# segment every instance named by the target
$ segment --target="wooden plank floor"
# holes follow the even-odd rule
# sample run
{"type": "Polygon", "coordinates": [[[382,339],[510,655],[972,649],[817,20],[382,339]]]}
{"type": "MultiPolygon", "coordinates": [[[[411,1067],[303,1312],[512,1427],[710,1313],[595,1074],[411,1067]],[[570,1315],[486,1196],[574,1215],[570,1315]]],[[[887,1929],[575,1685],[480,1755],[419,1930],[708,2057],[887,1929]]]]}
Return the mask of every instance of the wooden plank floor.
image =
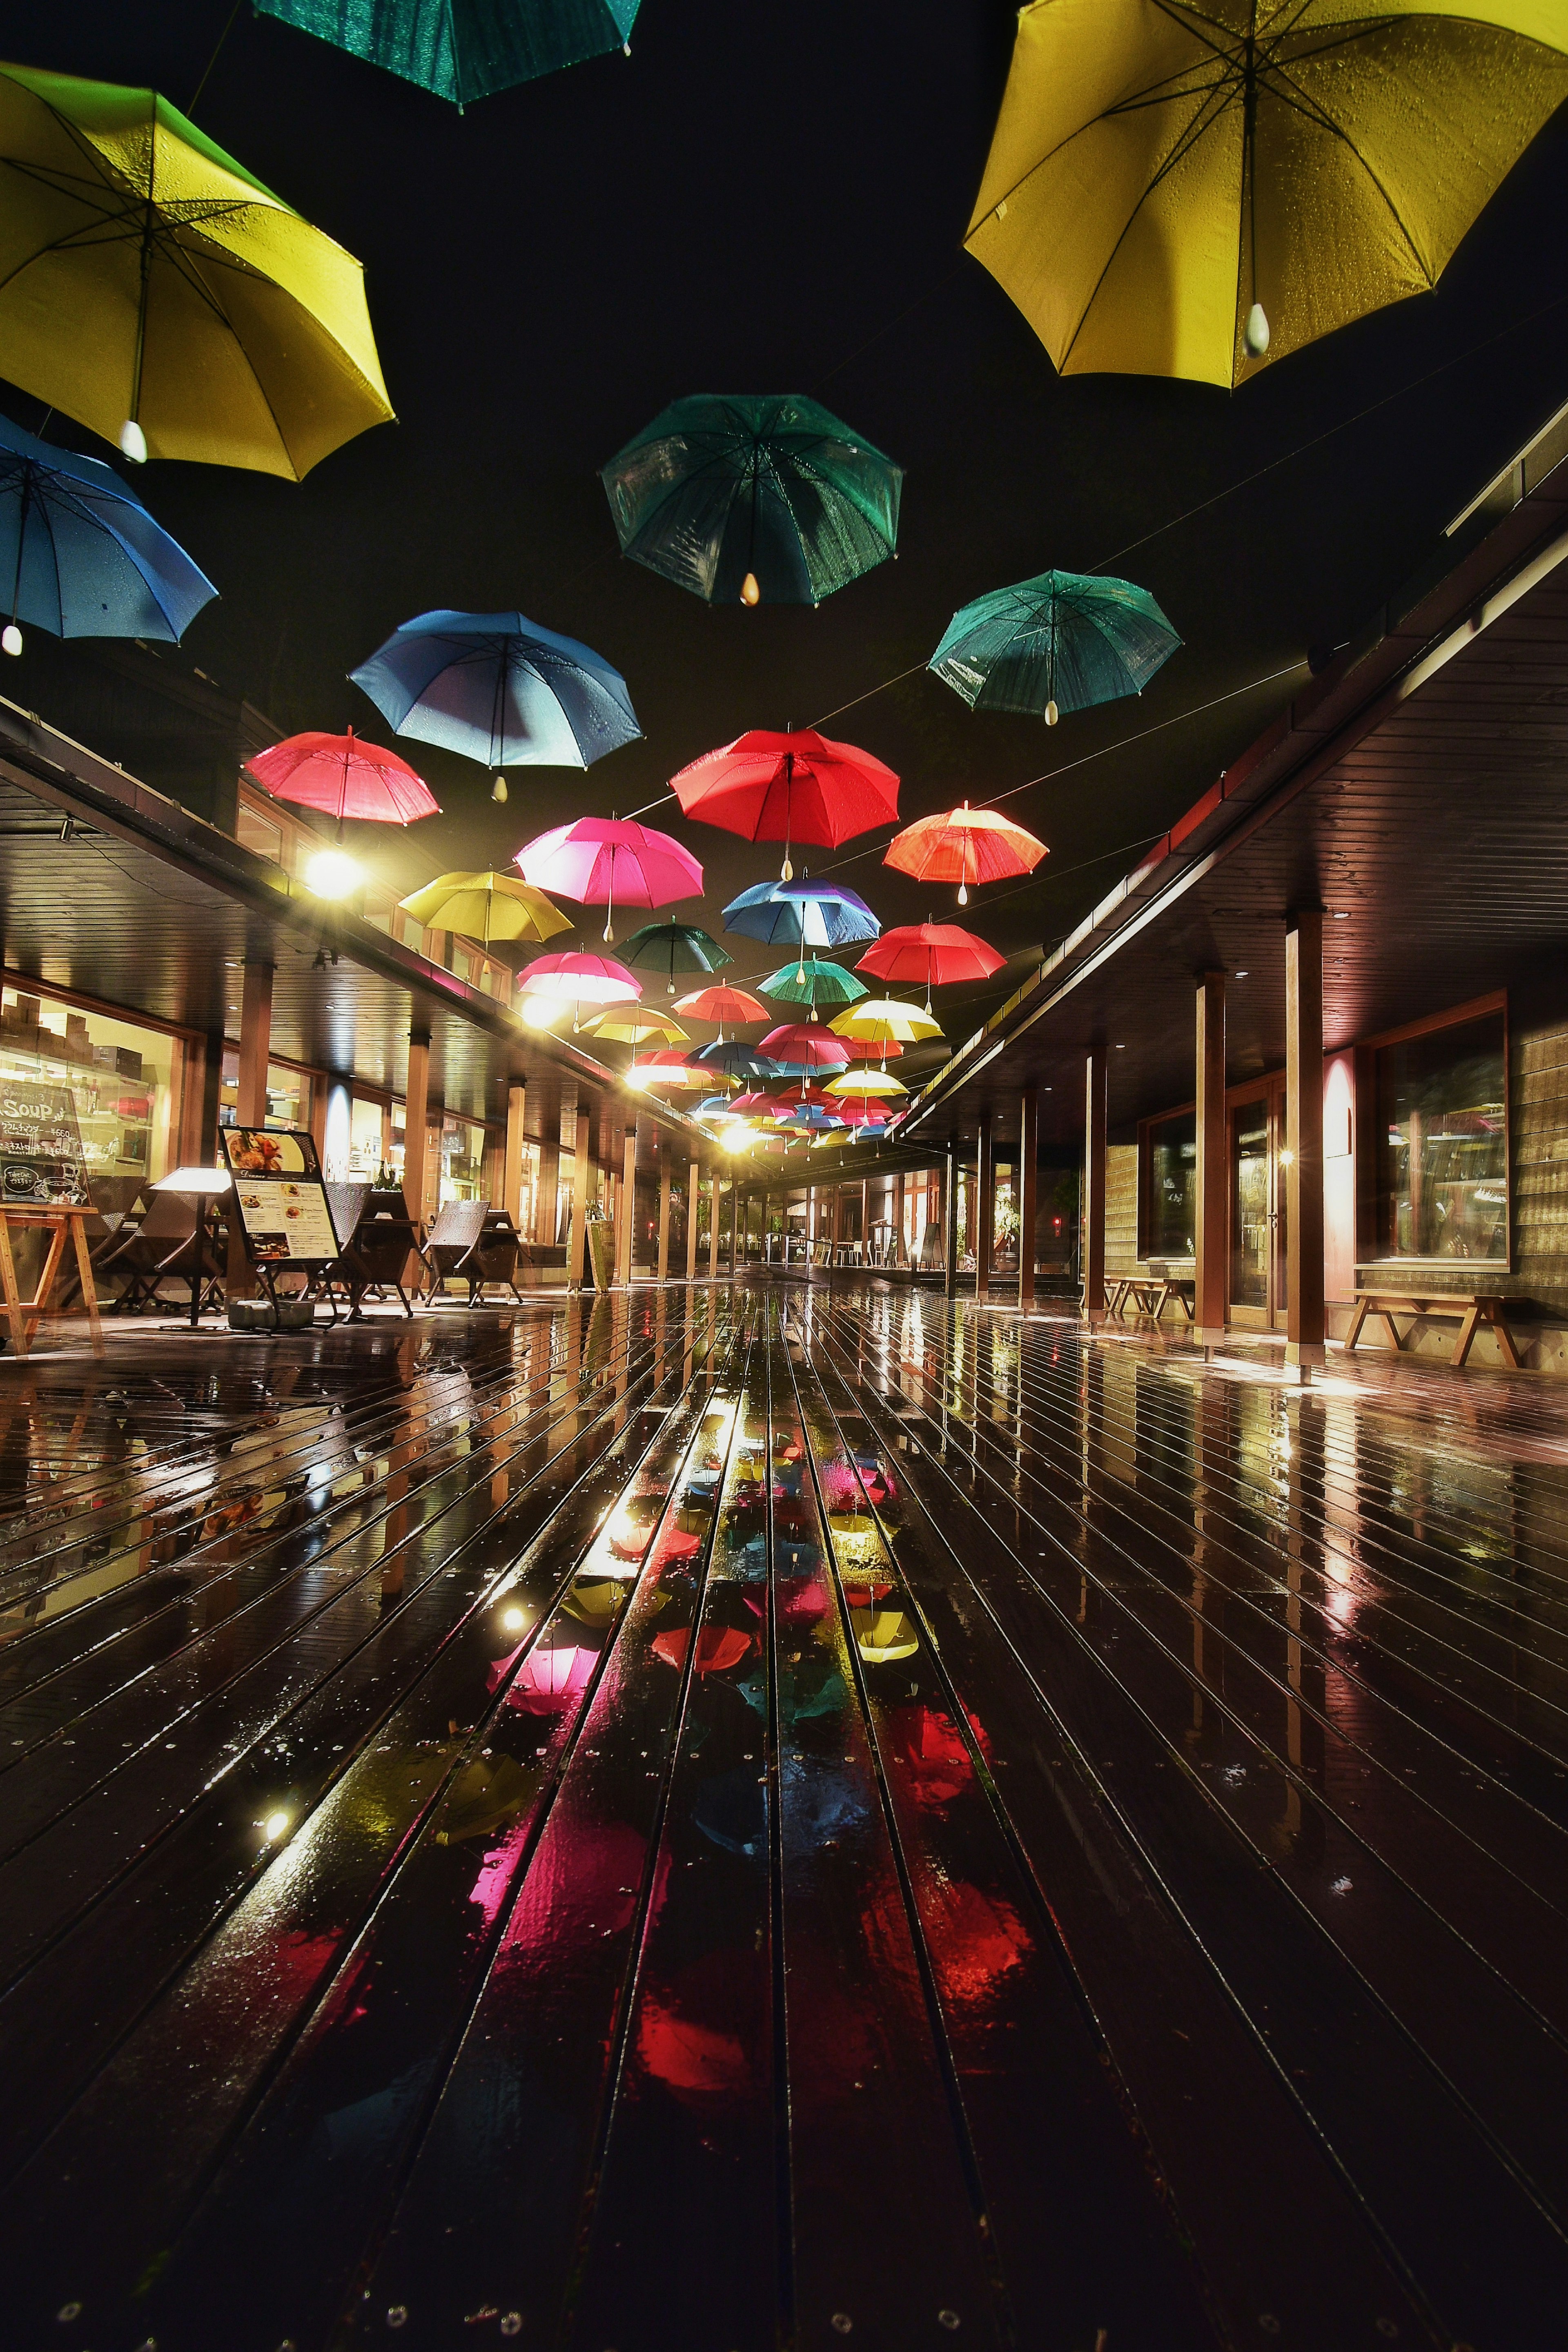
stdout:
{"type": "Polygon", "coordinates": [[[703,2352],[961,2345],[1058,2352],[1405,2346],[1561,2352],[1568,2327],[1568,1394],[1524,1378],[1347,1360],[1310,1392],[1147,1334],[1084,1339],[1074,1325],[848,1280],[665,1287],[257,1341],[116,1328],[106,1356],[0,1365],[0,2333],[5,2352],[321,2352],[350,2344],[703,2352]]]}

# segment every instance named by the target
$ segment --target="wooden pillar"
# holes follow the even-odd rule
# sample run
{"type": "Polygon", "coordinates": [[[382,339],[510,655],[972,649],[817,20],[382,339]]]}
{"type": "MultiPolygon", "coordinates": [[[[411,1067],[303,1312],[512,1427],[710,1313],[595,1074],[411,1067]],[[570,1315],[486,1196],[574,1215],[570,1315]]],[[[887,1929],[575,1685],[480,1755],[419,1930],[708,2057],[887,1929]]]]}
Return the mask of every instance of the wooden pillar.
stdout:
{"type": "Polygon", "coordinates": [[[737,1273],[739,1229],[740,1186],[737,1179],[732,1182],[730,1200],[731,1212],[730,1220],[729,1266],[732,1282],[737,1273]]]}
{"type": "Polygon", "coordinates": [[[1226,1104],[1226,979],[1220,971],[1206,971],[1196,991],[1196,1072],[1195,1338],[1208,1347],[1223,1339],[1228,1303],[1228,1178],[1226,1104]]]}
{"type": "Polygon", "coordinates": [[[243,1128],[264,1128],[267,1115],[267,1078],[269,1053],[274,972],[270,965],[247,961],[244,966],[238,1066],[237,1124],[243,1128]]]}
{"type": "Polygon", "coordinates": [[[657,1280],[662,1284],[668,1279],[671,1219],[672,1177],[668,1159],[661,1148],[659,1193],[657,1247],[657,1280]]]}
{"type": "Polygon", "coordinates": [[[326,1161],[326,1136],[329,1094],[334,1081],[329,1073],[313,1070],[308,1077],[309,1097],[308,1128],[317,1151],[318,1160],[325,1172],[326,1161]]]}
{"type": "Polygon", "coordinates": [[[996,1165],[990,1113],[983,1110],[979,1117],[976,1198],[976,1298],[988,1297],[995,1223],[996,1165]]]}
{"type": "Polygon", "coordinates": [[[570,1289],[580,1290],[584,1285],[588,1255],[588,1212],[591,1171],[592,1118],[588,1104],[580,1101],[577,1108],[573,1165],[570,1223],[567,1258],[567,1283],[570,1289]]]}
{"type": "Polygon", "coordinates": [[[1105,1314],[1105,1231],[1107,1160],[1108,1056],[1103,1044],[1096,1044],[1086,1057],[1086,1106],[1082,1250],[1084,1318],[1092,1324],[1103,1323],[1105,1314]]]}
{"type": "Polygon", "coordinates": [[[700,1163],[693,1160],[688,1167],[686,1248],[686,1280],[694,1283],[696,1274],[698,1231],[698,1213],[702,1179],[700,1163]]]}
{"type": "Polygon", "coordinates": [[[1286,918],[1286,1047],[1287,1361],[1303,1368],[1323,1361],[1325,1351],[1323,1164],[1322,1156],[1322,913],[1316,909],[1293,912],[1286,918]]]}
{"type": "Polygon", "coordinates": [[[559,1129],[557,1139],[551,1141],[542,1141],[539,1146],[534,1221],[534,1241],[545,1246],[554,1246],[558,1237],[559,1170],[559,1129]]]}
{"type": "Polygon", "coordinates": [[[716,1171],[710,1180],[710,1236],[709,1270],[710,1279],[716,1280],[718,1269],[720,1210],[721,1206],[721,1180],[716,1171]]]}
{"type": "Polygon", "coordinates": [[[515,1225],[520,1225],[525,1146],[524,1134],[527,1088],[520,1082],[508,1086],[507,1120],[501,1188],[502,1195],[501,1205],[515,1225]]]}
{"type": "Polygon", "coordinates": [[[1019,1274],[1019,1292],[1020,1310],[1033,1307],[1036,1292],[1039,1124],[1039,1093],[1034,1087],[1024,1091],[1021,1101],[1017,1183],[1019,1274]]]}
{"type": "Polygon", "coordinates": [[[958,1257],[958,1167],[956,1139],[949,1142],[946,1162],[944,1210],[943,1214],[944,1233],[945,1295],[950,1297],[956,1294],[958,1257]]]}
{"type": "Polygon", "coordinates": [[[405,1105],[403,1192],[409,1216],[417,1227],[423,1224],[431,1207],[426,1199],[429,1072],[429,1037],[412,1032],[409,1038],[405,1105]]]}
{"type": "Polygon", "coordinates": [[[636,1199],[638,1130],[634,1121],[626,1129],[623,1147],[622,1177],[616,1234],[616,1258],[617,1278],[623,1286],[630,1286],[632,1272],[636,1199]]]}

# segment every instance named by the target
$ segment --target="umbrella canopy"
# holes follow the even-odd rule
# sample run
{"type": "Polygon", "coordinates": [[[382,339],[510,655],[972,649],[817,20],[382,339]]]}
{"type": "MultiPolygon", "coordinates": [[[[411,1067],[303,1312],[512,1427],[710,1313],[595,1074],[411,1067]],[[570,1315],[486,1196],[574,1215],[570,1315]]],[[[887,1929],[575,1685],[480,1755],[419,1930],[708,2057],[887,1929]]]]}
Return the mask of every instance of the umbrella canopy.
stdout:
{"type": "Polygon", "coordinates": [[[732,962],[732,957],[716,940],[699,927],[672,923],[643,926],[625,944],[622,954],[629,964],[644,965],[665,971],[668,976],[667,993],[674,994],[674,973],[683,971],[712,971],[732,962]]]}
{"type": "Polygon", "coordinates": [[[816,959],[809,959],[783,966],[758,983],[764,993],[789,1002],[850,1003],[867,993],[865,985],[837,962],[816,959]]]}
{"type": "Polygon", "coordinates": [[[844,887],[805,881],[778,882],[757,885],[742,893],[724,909],[725,929],[771,944],[800,945],[802,962],[806,948],[832,947],[876,938],[881,926],[860,896],[844,887]]]}
{"type": "Polygon", "coordinates": [[[780,1064],[739,1042],[721,1039],[702,1046],[691,1058],[694,1066],[711,1071],[722,1071],[737,1079],[758,1078],[768,1079],[781,1075],[780,1064]]]}
{"type": "Polygon", "coordinates": [[[736,1095],[727,1106],[728,1116],[737,1119],[770,1117],[779,1107],[776,1097],[759,1091],[752,1090],[736,1095]]]}
{"type": "Polygon", "coordinates": [[[693,1056],[676,1047],[660,1048],[636,1064],[635,1076],[640,1083],[677,1090],[705,1091],[716,1083],[716,1072],[695,1064],[693,1056]]]}
{"type": "Polygon", "coordinates": [[[699,1120],[705,1121],[727,1118],[734,1115],[731,1098],[724,1095],[716,1095],[708,1097],[695,1107],[693,1116],[699,1120]]]}
{"type": "Polygon", "coordinates": [[[439,806],[418,774],[396,754],[364,741],[350,730],[341,737],[311,731],[292,737],[256,754],[246,763],[250,773],[277,800],[322,811],[336,816],[405,824],[439,812],[439,806]]]}
{"type": "MultiPolygon", "coordinates": [[[[60,636],[135,637],[175,641],[217,591],[108,466],[45,443],[0,417],[0,600],[14,629],[19,618],[60,636]]],[[[5,650],[21,652],[20,638],[7,636],[5,650]]]]}
{"type": "Polygon", "coordinates": [[[784,1024],[768,1033],[760,1042],[758,1051],[791,1071],[841,1067],[849,1061],[848,1052],[841,1040],[828,1028],[813,1024],[784,1024]]]}
{"type": "Polygon", "coordinates": [[[434,743],[490,766],[538,765],[581,768],[642,735],[624,679],[588,646],[535,625],[517,612],[479,614],[439,608],[404,624],[351,676],[400,734],[434,743]]]}
{"type": "Polygon", "coordinates": [[[768,1019],[768,1009],[748,992],[737,987],[723,983],[702,989],[677,999],[674,1010],[699,1020],[716,1022],[721,1025],[738,1025],[768,1019]]]}
{"type": "Polygon", "coordinates": [[[271,192],[156,93],[10,64],[0,68],[0,341],[8,380],[131,455],[236,466],[298,479],[342,442],[392,416],[366,307],[361,265],[271,192]]]}
{"type": "Polygon", "coordinates": [[[834,847],[870,827],[896,821],[899,780],[893,771],[867,752],[805,730],[781,733],[753,730],[688,765],[671,781],[685,814],[754,840],[782,840],[786,845],[780,878],[793,878],[789,849],[793,841],[834,847]]]}
{"type": "Polygon", "coordinates": [[[927,667],[974,709],[1038,714],[1053,725],[1059,714],[1140,692],[1182,642],[1152,595],[1124,580],[1053,572],[977,599],[956,613],[927,667]]]}
{"type": "Polygon", "coordinates": [[[519,994],[534,994],[580,1003],[607,1003],[635,1001],[641,996],[641,986],[634,975],[612,958],[579,951],[559,951],[533,961],[517,975],[519,994]]]}
{"type": "Polygon", "coordinates": [[[1046,846],[1025,829],[989,809],[971,809],[967,802],[959,809],[922,819],[896,836],[884,855],[883,863],[926,881],[958,881],[958,904],[967,904],[969,885],[1030,872],[1048,853],[1046,846]]]}
{"type": "Polygon", "coordinates": [[[875,1061],[882,1062],[902,1055],[904,1049],[903,1044],[894,1039],[864,1040],[846,1036],[843,1041],[847,1046],[851,1063],[875,1061]]]}
{"type": "Polygon", "coordinates": [[[1353,12],[1337,0],[1100,7],[1039,0],[1020,10],[1011,71],[967,244],[1017,302],[1062,372],[1128,372],[1173,375],[1232,386],[1262,364],[1385,304],[1431,288],[1487,199],[1568,92],[1568,18],[1533,0],[1499,0],[1463,11],[1440,0],[1353,12]]]}
{"type": "Polygon", "coordinates": [[[462,107],[469,102],[601,54],[627,47],[641,0],[574,0],[571,5],[550,5],[550,0],[517,0],[501,9],[491,0],[448,0],[434,8],[425,0],[379,0],[373,7],[346,7],[341,0],[254,0],[259,12],[300,28],[462,107]]]}
{"type": "Polygon", "coordinates": [[[857,967],[887,982],[925,982],[928,999],[931,987],[966,980],[986,978],[1001,969],[1006,960],[977,936],[956,926],[928,923],[888,929],[858,960],[857,967]]]}
{"type": "Polygon", "coordinates": [[[678,1023],[643,1008],[613,1004],[581,1025],[586,1032],[603,1041],[638,1045],[652,1038],[671,1042],[685,1040],[688,1034],[678,1023]]]}
{"type": "Polygon", "coordinates": [[[550,829],[520,849],[514,861],[526,880],[541,889],[553,889],[579,902],[607,905],[604,940],[613,941],[613,908],[617,896],[625,904],[652,907],[703,893],[703,868],[672,836],[632,822],[589,817],[550,829]]]}
{"type": "Polygon", "coordinates": [[[944,1034],[939,1024],[931,1015],[896,999],[868,999],[839,1014],[830,1024],[835,1035],[881,1046],[892,1043],[902,1045],[920,1042],[944,1034]]]}
{"type": "Polygon", "coordinates": [[[674,402],[601,470],[622,552],[708,602],[817,603],[894,552],[903,471],[817,403],[799,395],[696,395],[674,402]]]}
{"type": "Polygon", "coordinates": [[[901,1080],[887,1071],[859,1068],[846,1071],[828,1083],[826,1092],[833,1097],[845,1097],[859,1100],[897,1097],[907,1094],[908,1089],[901,1080]]]}
{"type": "Polygon", "coordinates": [[[455,931],[487,946],[495,940],[544,940],[574,928],[544,894],[514,876],[485,871],[451,873],[439,877],[400,902],[400,907],[427,927],[455,931]]]}

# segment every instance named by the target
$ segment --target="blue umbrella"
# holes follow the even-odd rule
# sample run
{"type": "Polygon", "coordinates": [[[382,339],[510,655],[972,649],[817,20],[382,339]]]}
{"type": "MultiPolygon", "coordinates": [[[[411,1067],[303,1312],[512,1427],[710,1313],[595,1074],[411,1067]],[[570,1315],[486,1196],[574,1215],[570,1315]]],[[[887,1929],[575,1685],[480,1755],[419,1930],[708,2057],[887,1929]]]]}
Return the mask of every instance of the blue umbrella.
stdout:
{"type": "Polygon", "coordinates": [[[0,600],[9,595],[5,650],[21,653],[20,618],[61,636],[136,637],[177,642],[195,615],[218,592],[107,465],[46,444],[0,417],[0,600]]]}
{"type": "Polygon", "coordinates": [[[882,926],[861,897],[846,887],[824,882],[775,880],[748,888],[724,908],[724,929],[771,944],[799,945],[803,960],[804,949],[840,946],[877,938],[882,926]]]}
{"type": "Polygon", "coordinates": [[[517,613],[478,614],[437,609],[403,625],[351,676],[400,734],[439,745],[497,769],[511,765],[584,767],[642,734],[622,677],[587,646],[538,626],[517,613]]]}
{"type": "Polygon", "coordinates": [[[973,708],[1038,714],[1053,725],[1061,710],[1071,711],[1139,692],[1182,641],[1151,594],[1124,580],[1054,571],[974,601],[956,614],[927,666],[973,708]]]}

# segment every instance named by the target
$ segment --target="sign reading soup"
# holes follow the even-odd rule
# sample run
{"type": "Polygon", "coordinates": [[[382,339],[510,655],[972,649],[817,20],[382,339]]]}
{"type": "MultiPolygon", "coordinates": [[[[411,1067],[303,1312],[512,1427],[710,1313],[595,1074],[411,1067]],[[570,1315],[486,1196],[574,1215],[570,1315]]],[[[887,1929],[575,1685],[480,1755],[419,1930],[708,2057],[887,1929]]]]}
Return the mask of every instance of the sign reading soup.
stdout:
{"type": "Polygon", "coordinates": [[[89,1198],[84,1157],[73,1097],[68,1090],[24,1081],[0,1087],[0,1199],[13,1206],[52,1202],[88,1202],[89,1198]]]}

